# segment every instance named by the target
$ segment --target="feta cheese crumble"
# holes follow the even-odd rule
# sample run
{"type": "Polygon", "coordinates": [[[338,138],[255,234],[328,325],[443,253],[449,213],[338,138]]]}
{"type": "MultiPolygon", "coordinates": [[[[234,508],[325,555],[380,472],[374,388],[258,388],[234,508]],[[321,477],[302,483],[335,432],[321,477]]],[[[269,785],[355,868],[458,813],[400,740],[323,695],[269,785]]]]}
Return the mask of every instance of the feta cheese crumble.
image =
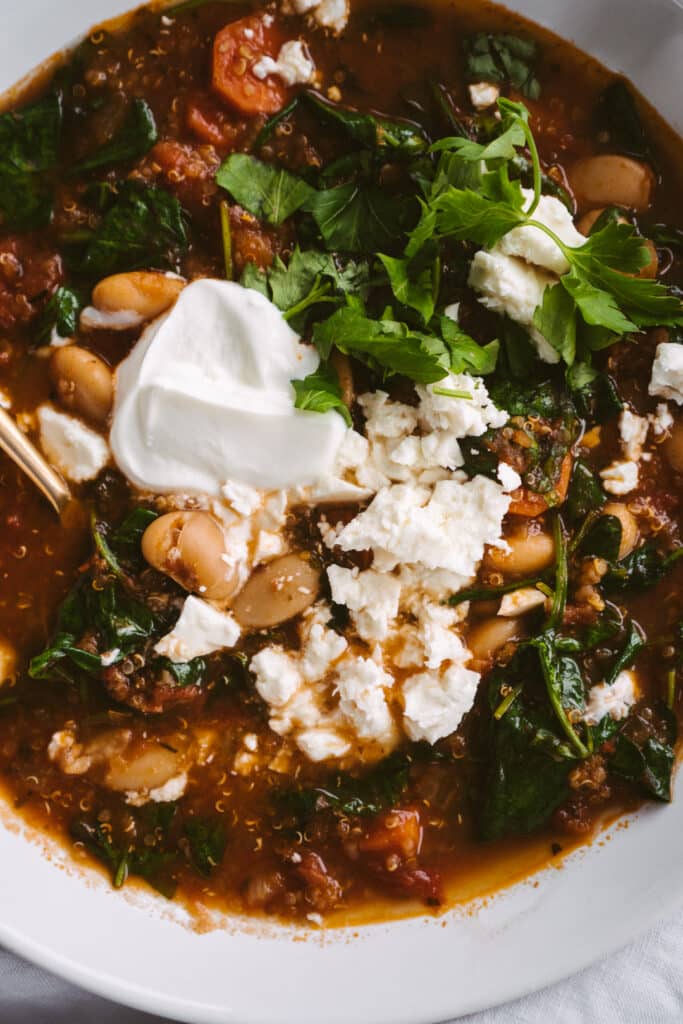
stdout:
{"type": "Polygon", "coordinates": [[[48,460],[70,480],[77,483],[95,479],[110,460],[109,448],[103,437],[72,416],[59,412],[50,404],[43,404],[37,411],[41,446],[48,460]]]}
{"type": "Polygon", "coordinates": [[[280,50],[276,61],[268,56],[264,56],[254,63],[250,71],[261,81],[270,75],[278,75],[286,85],[306,84],[310,82],[315,72],[315,65],[309,55],[304,43],[299,40],[285,42],[280,50]]]}
{"type": "Polygon", "coordinates": [[[403,721],[406,732],[413,741],[424,740],[432,744],[455,731],[473,704],[480,677],[477,673],[461,665],[452,665],[441,677],[430,673],[422,673],[409,677],[402,686],[405,708],[403,721]]]}
{"type": "Polygon", "coordinates": [[[310,14],[321,27],[329,28],[336,33],[341,33],[347,25],[349,16],[349,0],[285,0],[283,7],[284,13],[310,14]]]}
{"type": "MultiPolygon", "coordinates": [[[[479,301],[494,312],[507,315],[527,329],[542,360],[551,364],[559,362],[560,356],[534,326],[534,313],[542,303],[545,288],[555,284],[570,267],[558,245],[545,233],[533,226],[524,226],[510,231],[489,251],[482,250],[476,253],[471,265],[468,284],[479,294],[479,301]]],[[[578,247],[587,240],[574,226],[570,213],[559,199],[549,196],[542,196],[532,218],[549,228],[569,247],[578,247]]],[[[533,200],[533,191],[523,188],[527,209],[533,200]]]]}
{"type": "Polygon", "coordinates": [[[346,606],[351,612],[352,619],[359,636],[366,641],[380,641],[387,638],[391,624],[397,616],[401,589],[400,581],[396,577],[371,570],[361,572],[357,569],[348,569],[333,564],[327,571],[333,601],[337,604],[346,606]]]}
{"type": "Polygon", "coordinates": [[[639,476],[639,468],[637,462],[631,461],[613,461],[612,463],[600,471],[604,489],[614,495],[619,496],[629,494],[638,486],[639,476]]]}
{"type": "Polygon", "coordinates": [[[174,663],[185,663],[202,656],[233,647],[237,642],[241,634],[240,626],[229,613],[219,611],[207,602],[194,596],[186,597],[180,617],[172,631],[159,641],[154,648],[155,652],[168,658],[174,663]]]}
{"type": "Polygon", "coordinates": [[[632,706],[636,703],[638,690],[636,674],[630,670],[621,671],[612,684],[602,683],[592,687],[589,693],[589,699],[583,719],[588,725],[593,726],[597,725],[609,714],[615,721],[621,721],[627,717],[632,706]]]}
{"type": "Polygon", "coordinates": [[[471,83],[468,88],[471,103],[474,108],[478,110],[484,110],[496,104],[500,96],[500,88],[497,84],[488,82],[471,83]]]}
{"type": "Polygon", "coordinates": [[[679,405],[683,405],[683,346],[677,343],[663,342],[657,346],[648,393],[652,396],[658,396],[675,401],[679,405]]]}
{"type": "Polygon", "coordinates": [[[626,459],[637,463],[642,456],[650,425],[648,418],[636,415],[626,407],[619,416],[619,429],[622,446],[626,459]]]}

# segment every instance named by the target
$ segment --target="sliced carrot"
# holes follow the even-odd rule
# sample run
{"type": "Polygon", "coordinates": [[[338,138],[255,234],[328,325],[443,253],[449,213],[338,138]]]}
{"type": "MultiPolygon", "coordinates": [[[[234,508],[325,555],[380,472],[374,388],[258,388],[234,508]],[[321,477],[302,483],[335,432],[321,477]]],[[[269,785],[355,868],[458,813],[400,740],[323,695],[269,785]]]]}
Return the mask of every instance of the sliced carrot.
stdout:
{"type": "Polygon", "coordinates": [[[276,113],[286,104],[290,91],[276,76],[269,75],[262,79],[253,74],[252,67],[263,57],[276,58],[285,39],[280,27],[268,16],[251,15],[228,25],[218,33],[214,45],[213,68],[213,90],[233,107],[242,113],[252,116],[261,113],[269,115],[276,113]]]}
{"type": "MultiPolygon", "coordinates": [[[[548,511],[549,505],[544,495],[522,487],[512,493],[512,499],[509,509],[509,513],[529,518],[534,518],[543,514],[548,511]]],[[[563,503],[566,499],[571,478],[573,463],[572,455],[568,453],[563,460],[557,485],[555,491],[558,500],[553,504],[558,505],[563,503]]]]}

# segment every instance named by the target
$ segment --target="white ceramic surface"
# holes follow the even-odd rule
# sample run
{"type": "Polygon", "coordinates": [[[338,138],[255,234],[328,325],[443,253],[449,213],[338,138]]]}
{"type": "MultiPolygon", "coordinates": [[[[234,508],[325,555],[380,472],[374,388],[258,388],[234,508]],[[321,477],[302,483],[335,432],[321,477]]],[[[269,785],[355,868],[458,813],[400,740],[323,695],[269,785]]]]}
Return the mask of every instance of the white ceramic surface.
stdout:
{"type": "MultiPolygon", "coordinates": [[[[163,901],[125,899],[96,878],[86,884],[83,878],[56,867],[36,845],[0,825],[0,942],[46,967],[98,993],[142,1009],[196,1024],[430,1024],[510,999],[564,977],[619,947],[683,901],[683,799],[666,809],[649,808],[626,828],[616,828],[607,841],[571,859],[562,870],[545,871],[535,882],[520,884],[468,917],[455,912],[437,920],[419,919],[364,929],[359,933],[306,934],[307,941],[295,941],[293,932],[277,927],[260,934],[240,927],[199,935],[167,919],[163,901]]],[[[549,26],[629,76],[679,129],[683,127],[679,98],[683,81],[683,4],[675,0],[518,0],[507,5],[549,26]]],[[[0,28],[3,36],[0,93],[93,21],[125,11],[130,0],[71,0],[57,5],[42,0],[0,1],[0,28]]]]}

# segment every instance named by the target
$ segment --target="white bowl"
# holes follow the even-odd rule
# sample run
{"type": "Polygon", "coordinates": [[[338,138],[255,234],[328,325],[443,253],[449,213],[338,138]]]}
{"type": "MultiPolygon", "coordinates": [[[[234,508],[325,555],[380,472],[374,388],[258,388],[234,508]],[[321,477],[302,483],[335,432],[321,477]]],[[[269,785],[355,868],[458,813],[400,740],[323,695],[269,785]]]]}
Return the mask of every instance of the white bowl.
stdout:
{"type": "MultiPolygon", "coordinates": [[[[439,919],[416,919],[350,931],[299,934],[280,926],[234,925],[200,935],[170,919],[164,900],[115,894],[97,875],[86,881],[46,856],[45,849],[8,827],[0,829],[0,942],[92,991],[138,1008],[197,1024],[305,1024],[363,1022],[367,1024],[429,1024],[499,1003],[558,980],[619,947],[683,902],[683,859],[679,845],[683,827],[683,799],[666,808],[651,807],[566,863],[508,891],[471,913],[452,912],[439,919]]],[[[517,0],[507,6],[554,29],[617,70],[624,72],[680,131],[683,127],[679,97],[683,83],[683,14],[678,0],[517,0]]],[[[15,5],[5,1],[2,18],[4,59],[0,62],[0,93],[94,22],[126,11],[130,0],[71,0],[64,4],[46,4],[44,0],[23,0],[15,5]]]]}

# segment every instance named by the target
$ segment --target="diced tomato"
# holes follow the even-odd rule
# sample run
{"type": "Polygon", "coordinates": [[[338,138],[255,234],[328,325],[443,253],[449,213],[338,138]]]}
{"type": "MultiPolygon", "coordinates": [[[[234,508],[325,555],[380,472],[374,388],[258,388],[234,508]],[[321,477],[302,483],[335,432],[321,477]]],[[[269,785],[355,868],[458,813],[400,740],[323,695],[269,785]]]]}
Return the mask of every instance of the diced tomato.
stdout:
{"type": "MultiPolygon", "coordinates": [[[[544,495],[522,487],[513,492],[509,512],[513,514],[530,518],[534,518],[543,514],[549,510],[549,504],[544,495]]],[[[562,504],[566,499],[572,473],[573,461],[571,454],[567,454],[562,463],[559,479],[555,491],[557,499],[556,504],[562,504]]]]}
{"type": "Polygon", "coordinates": [[[265,56],[275,59],[285,38],[277,24],[262,16],[252,15],[230,24],[218,33],[214,46],[213,69],[213,87],[216,93],[237,110],[247,115],[274,114],[285,105],[290,91],[276,76],[269,75],[262,79],[253,74],[252,69],[255,63],[265,56]]]}

